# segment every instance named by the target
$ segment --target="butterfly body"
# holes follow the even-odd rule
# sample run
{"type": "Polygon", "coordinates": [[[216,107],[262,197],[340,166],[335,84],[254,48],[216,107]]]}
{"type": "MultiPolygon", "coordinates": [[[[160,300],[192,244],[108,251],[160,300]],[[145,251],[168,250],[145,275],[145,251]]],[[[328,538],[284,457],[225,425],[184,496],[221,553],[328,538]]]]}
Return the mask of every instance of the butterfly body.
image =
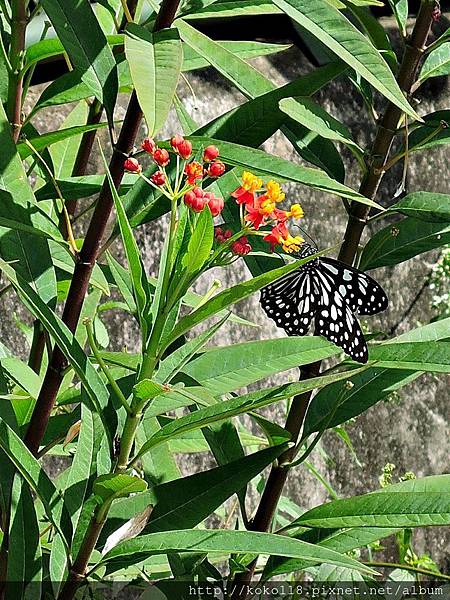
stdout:
{"type": "MultiPolygon", "coordinates": [[[[309,261],[294,271],[261,290],[261,304],[267,315],[289,335],[306,335],[314,319],[315,326],[314,334],[323,336],[340,347],[357,362],[366,363],[368,358],[367,345],[355,315],[371,315],[385,310],[388,305],[387,296],[379,284],[368,275],[339,261],[326,257],[318,257],[309,261]]],[[[308,244],[303,244],[301,250],[295,257],[303,259],[316,253],[318,249],[308,244]]]]}

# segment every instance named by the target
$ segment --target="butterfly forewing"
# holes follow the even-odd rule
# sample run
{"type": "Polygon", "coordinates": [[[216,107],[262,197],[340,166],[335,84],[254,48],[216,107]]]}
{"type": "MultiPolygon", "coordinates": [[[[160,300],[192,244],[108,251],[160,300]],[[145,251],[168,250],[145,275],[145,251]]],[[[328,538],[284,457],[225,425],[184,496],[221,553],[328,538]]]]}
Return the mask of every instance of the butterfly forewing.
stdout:
{"type": "Polygon", "coordinates": [[[327,274],[335,281],[339,284],[338,291],[350,307],[352,311],[360,315],[372,315],[387,309],[388,305],[388,299],[382,287],[372,278],[365,273],[344,264],[336,260],[327,257],[320,259],[321,271],[327,274]]]}

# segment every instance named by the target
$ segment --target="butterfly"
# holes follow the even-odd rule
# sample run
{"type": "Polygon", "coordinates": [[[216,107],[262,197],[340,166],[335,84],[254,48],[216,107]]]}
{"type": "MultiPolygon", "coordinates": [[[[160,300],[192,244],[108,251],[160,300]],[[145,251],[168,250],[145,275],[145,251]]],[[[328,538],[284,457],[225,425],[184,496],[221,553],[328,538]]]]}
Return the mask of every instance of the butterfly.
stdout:
{"type": "MultiPolygon", "coordinates": [[[[283,328],[288,335],[306,335],[314,318],[315,326],[315,335],[321,335],[338,346],[355,361],[366,364],[368,357],[368,351],[365,339],[355,315],[371,315],[384,311],[388,306],[388,299],[382,287],[372,278],[363,272],[330,257],[316,257],[274,283],[262,288],[260,302],[267,315],[274,320],[277,326],[283,328]]],[[[317,248],[304,242],[299,253],[294,257],[302,259],[317,253],[317,248]]]]}

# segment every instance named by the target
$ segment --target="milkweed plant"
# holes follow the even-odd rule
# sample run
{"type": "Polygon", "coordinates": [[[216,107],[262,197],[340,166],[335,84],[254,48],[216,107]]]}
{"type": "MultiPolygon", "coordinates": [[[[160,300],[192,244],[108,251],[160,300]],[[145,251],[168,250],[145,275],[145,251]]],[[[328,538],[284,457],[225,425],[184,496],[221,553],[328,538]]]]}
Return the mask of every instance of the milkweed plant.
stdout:
{"type": "MultiPolygon", "coordinates": [[[[113,0],[0,0],[0,254],[2,322],[19,327],[24,344],[11,343],[6,329],[0,344],[0,599],[108,597],[143,591],[169,598],[207,597],[206,584],[228,599],[243,600],[274,580],[305,585],[344,580],[372,588],[387,581],[446,583],[439,561],[415,549],[415,528],[449,526],[450,475],[445,464],[420,476],[400,473],[388,462],[378,485],[365,494],[342,498],[313,461],[324,435],[339,435],[362,468],[345,427],[371,407],[401,391],[404,404],[415,401],[404,386],[428,372],[444,378],[450,366],[450,320],[446,312],[398,335],[414,305],[396,323],[388,303],[396,299],[378,283],[382,271],[441,247],[446,252],[420,291],[434,294],[433,304],[441,306],[448,260],[450,195],[427,190],[407,190],[408,165],[422,152],[446,149],[450,109],[427,114],[420,101],[424,83],[450,73],[449,23],[437,0],[405,1],[247,0],[241,3],[113,0]],[[180,81],[210,66],[246,99],[200,126],[180,95],[180,81]],[[307,73],[278,86],[247,59],[286,51],[288,46],[259,40],[256,16],[276,22],[284,40],[295,23],[297,49],[311,60],[307,73]],[[348,125],[326,111],[318,93],[338,78],[343,90],[357,99],[368,139],[367,147],[359,144],[348,125]],[[335,231],[328,248],[317,248],[307,233],[319,214],[303,201],[309,189],[341,209],[346,228],[335,231]],[[325,502],[314,507],[288,497],[285,484],[300,471],[309,471],[321,487],[325,502]],[[261,145],[279,130],[298,156],[294,161],[263,151],[261,145]],[[221,287],[217,280],[200,295],[206,272],[226,269],[240,274],[237,284],[221,287]],[[158,232],[161,246],[147,257],[136,240],[143,224],[158,232]],[[112,318],[139,333],[136,346],[124,349],[111,326],[112,318]],[[228,23],[241,23],[256,23],[247,41],[227,40],[228,23]],[[216,335],[225,323],[234,323],[243,341],[221,346],[216,335]],[[238,315],[236,303],[261,293],[262,312],[238,315]],[[402,165],[396,197],[389,199],[384,174],[402,165]],[[395,541],[395,559],[384,561],[383,545],[388,537],[395,541]],[[383,311],[386,330],[376,330],[369,316],[383,311]],[[285,419],[268,418],[265,407],[277,407],[285,419]],[[247,328],[257,325],[260,339],[248,342],[247,328]],[[117,106],[119,91],[127,102],[123,120],[117,106]],[[209,457],[198,464],[186,458],[193,452],[209,457]],[[380,9],[394,16],[389,25],[378,18],[380,9]],[[204,33],[206,22],[214,24],[215,39],[204,33]],[[273,338],[269,318],[281,329],[273,338]],[[68,115],[56,129],[57,114],[68,115]],[[168,140],[161,132],[175,128],[168,140]]],[[[297,597],[303,588],[289,588],[287,597],[297,597]]]]}

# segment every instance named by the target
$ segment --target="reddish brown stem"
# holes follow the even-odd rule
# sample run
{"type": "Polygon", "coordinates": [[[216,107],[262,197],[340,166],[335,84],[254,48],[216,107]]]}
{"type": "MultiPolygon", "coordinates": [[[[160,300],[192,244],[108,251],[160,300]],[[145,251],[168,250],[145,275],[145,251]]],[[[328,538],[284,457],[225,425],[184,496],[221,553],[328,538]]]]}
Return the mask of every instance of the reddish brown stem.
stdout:
{"type": "Polygon", "coordinates": [[[25,46],[25,37],[28,20],[25,0],[14,0],[11,4],[12,13],[11,36],[9,58],[12,70],[9,76],[7,112],[11,124],[13,140],[16,144],[19,138],[22,124],[22,102],[23,84],[22,63],[25,46]]]}
{"type": "MultiPolygon", "coordinates": [[[[78,257],[64,309],[62,319],[72,332],[75,332],[90,279],[99,251],[102,239],[110,217],[113,201],[108,182],[105,178],[83,245],[78,257]]],[[[26,445],[33,453],[37,453],[59,390],[67,363],[64,355],[59,348],[55,347],[33,412],[25,438],[26,445]]],[[[109,166],[114,186],[118,189],[124,174],[124,159],[130,153],[139,130],[143,115],[135,91],[131,96],[123,124],[109,166]]],[[[173,21],[179,4],[179,0],[164,0],[155,23],[155,31],[169,27],[173,21]]]]}
{"type": "MultiPolygon", "coordinates": [[[[369,156],[367,173],[360,185],[360,193],[370,199],[375,199],[380,184],[384,174],[383,168],[388,159],[394,137],[402,113],[398,107],[389,102],[383,116],[377,127],[376,136],[369,156]]],[[[410,38],[407,42],[397,78],[400,88],[409,96],[433,21],[432,12],[435,5],[435,0],[423,0],[410,38]]],[[[279,465],[288,464],[292,458],[293,450],[288,450],[272,468],[255,515],[250,524],[250,529],[254,531],[270,531],[272,521],[287,478],[288,470],[279,465]]],[[[358,202],[352,202],[343,243],[339,255],[339,260],[348,264],[353,264],[369,213],[371,208],[358,202]]],[[[302,427],[311,395],[311,391],[294,399],[286,423],[286,428],[291,434],[291,440],[297,442],[302,427]]],[[[247,596],[247,588],[253,576],[256,565],[255,560],[245,572],[237,575],[234,580],[233,600],[244,600],[247,596]]],[[[315,363],[301,370],[301,379],[315,377],[320,371],[320,363],[315,363]]]]}

